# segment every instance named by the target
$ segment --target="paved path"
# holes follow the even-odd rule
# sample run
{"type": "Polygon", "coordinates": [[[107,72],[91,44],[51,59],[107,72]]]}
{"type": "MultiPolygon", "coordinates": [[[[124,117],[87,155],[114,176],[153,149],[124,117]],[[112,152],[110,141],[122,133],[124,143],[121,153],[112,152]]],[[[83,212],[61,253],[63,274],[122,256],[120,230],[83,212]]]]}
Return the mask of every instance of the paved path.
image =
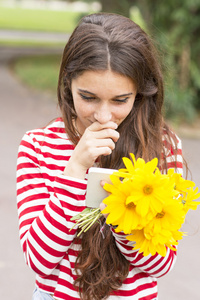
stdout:
{"type": "MultiPolygon", "coordinates": [[[[12,73],[7,66],[8,59],[15,57],[15,53],[10,49],[4,48],[0,48],[0,82],[1,100],[0,119],[1,153],[0,208],[0,234],[1,238],[0,251],[0,299],[7,300],[19,299],[20,300],[26,300],[31,299],[31,294],[34,287],[34,274],[26,267],[20,247],[18,236],[18,226],[15,193],[15,175],[17,152],[19,143],[23,135],[27,130],[43,126],[59,114],[55,101],[49,96],[39,94],[22,86],[12,73]]],[[[178,254],[178,259],[174,269],[169,275],[159,280],[159,300],[200,300],[200,294],[200,208],[190,214],[184,227],[189,236],[184,238],[180,243],[178,254]]],[[[194,181],[200,188],[200,161],[199,157],[200,151],[200,140],[191,139],[183,139],[184,153],[192,172],[194,181]]],[[[19,49],[18,54],[23,55],[23,49],[19,49]]]]}
{"type": "MultiPolygon", "coordinates": [[[[47,95],[41,95],[35,92],[29,90],[22,86],[9,69],[6,64],[0,64],[0,85],[1,97],[0,120],[1,124],[0,129],[1,144],[0,153],[1,161],[0,200],[0,234],[1,238],[0,249],[0,299],[9,300],[17,299],[22,300],[26,300],[31,299],[31,294],[34,287],[34,274],[26,267],[20,247],[18,236],[18,225],[16,205],[15,186],[15,176],[17,153],[18,146],[23,135],[27,130],[43,126],[47,124],[52,119],[58,115],[56,102],[47,95]]],[[[16,57],[12,49],[0,48],[0,58],[5,62],[10,58],[16,57]]],[[[29,52],[35,52],[30,50],[25,50],[25,56],[29,52]]],[[[23,49],[19,49],[19,54],[23,55],[23,49]]]]}

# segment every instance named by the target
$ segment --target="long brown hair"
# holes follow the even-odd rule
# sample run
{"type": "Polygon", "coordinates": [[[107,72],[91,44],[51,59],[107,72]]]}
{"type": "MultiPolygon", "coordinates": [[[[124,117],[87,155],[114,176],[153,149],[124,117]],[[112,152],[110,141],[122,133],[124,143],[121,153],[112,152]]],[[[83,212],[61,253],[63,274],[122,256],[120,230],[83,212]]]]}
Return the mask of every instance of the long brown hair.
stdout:
{"type": "MultiPolygon", "coordinates": [[[[60,70],[58,86],[58,98],[68,136],[75,145],[78,141],[76,133],[72,120],[77,117],[75,112],[71,90],[71,84],[72,80],[87,70],[111,70],[132,79],[137,87],[137,93],[134,105],[130,113],[118,128],[120,136],[115,148],[111,155],[100,158],[100,167],[117,168],[122,167],[122,156],[128,157],[131,152],[137,157],[141,157],[148,161],[156,157],[163,172],[167,170],[166,155],[166,145],[164,146],[162,140],[163,130],[168,140],[168,145],[173,146],[175,154],[177,147],[177,140],[163,120],[162,111],[164,94],[163,85],[163,78],[158,55],[150,37],[136,24],[124,16],[114,14],[101,13],[90,15],[83,18],[72,34],[64,50],[60,70]]],[[[82,249],[79,254],[76,263],[78,277],[76,281],[82,299],[86,300],[97,299],[103,299],[120,286],[128,274],[129,264],[116,247],[115,241],[109,227],[106,227],[106,239],[102,240],[99,225],[95,224],[84,236],[82,240],[82,249]]]]}

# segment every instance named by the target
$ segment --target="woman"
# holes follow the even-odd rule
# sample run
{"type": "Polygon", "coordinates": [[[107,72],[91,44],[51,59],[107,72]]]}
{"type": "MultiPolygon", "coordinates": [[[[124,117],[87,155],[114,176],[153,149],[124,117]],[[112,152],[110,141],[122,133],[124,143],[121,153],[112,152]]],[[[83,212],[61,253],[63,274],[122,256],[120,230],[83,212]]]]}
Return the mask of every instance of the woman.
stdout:
{"type": "Polygon", "coordinates": [[[140,27],[130,20],[120,15],[100,13],[84,17],[74,31],[64,49],[58,83],[58,98],[62,116],[44,128],[27,132],[23,138],[19,149],[17,178],[20,231],[20,238],[26,262],[36,274],[36,289],[32,299],[82,299],[86,300],[103,299],[157,299],[157,278],[166,274],[172,269],[176,258],[176,253],[168,248],[165,258],[158,255],[146,257],[134,250],[122,233],[116,233],[113,227],[105,225],[103,237],[98,223],[89,230],[77,240],[77,229],[70,230],[75,224],[69,219],[85,208],[85,196],[87,185],[87,172],[90,167],[95,166],[119,169],[122,165],[122,157],[127,156],[131,153],[148,161],[155,157],[159,159],[159,167],[164,174],[169,168],[175,168],[177,172],[182,172],[181,142],[169,129],[162,118],[163,92],[163,79],[157,55],[150,39],[140,27]]]}

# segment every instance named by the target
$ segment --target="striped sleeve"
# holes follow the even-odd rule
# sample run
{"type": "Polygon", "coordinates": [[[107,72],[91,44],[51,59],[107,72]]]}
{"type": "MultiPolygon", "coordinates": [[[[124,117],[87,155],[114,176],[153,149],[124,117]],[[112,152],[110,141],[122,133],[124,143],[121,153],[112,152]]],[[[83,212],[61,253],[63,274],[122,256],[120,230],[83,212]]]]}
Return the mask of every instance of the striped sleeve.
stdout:
{"type": "Polygon", "coordinates": [[[129,242],[126,238],[126,235],[122,233],[117,233],[112,229],[111,229],[115,238],[116,244],[118,248],[124,256],[130,263],[132,265],[135,267],[139,268],[142,272],[146,273],[150,276],[157,278],[163,276],[169,272],[173,267],[176,260],[176,252],[171,250],[172,249],[167,248],[167,253],[165,257],[160,256],[159,254],[146,256],[143,256],[143,254],[138,252],[137,250],[133,250],[133,242],[129,242]]]}
{"type": "Polygon", "coordinates": [[[175,134],[171,132],[171,133],[173,137],[170,144],[166,135],[167,134],[163,134],[163,140],[165,156],[166,156],[167,169],[174,168],[176,169],[176,172],[182,175],[183,175],[183,164],[182,147],[182,143],[180,138],[175,134]],[[174,142],[176,139],[176,145],[175,142],[174,142]]]}
{"type": "Polygon", "coordinates": [[[20,239],[26,262],[38,275],[45,276],[51,274],[66,253],[73,240],[76,233],[76,229],[70,230],[74,224],[69,219],[83,209],[85,204],[86,180],[77,180],[73,178],[65,176],[61,172],[55,176],[51,183],[51,188],[52,192],[49,192],[45,183],[44,174],[42,174],[37,156],[37,150],[34,144],[33,138],[27,133],[22,140],[19,149],[17,164],[17,201],[19,221],[20,239]]]}

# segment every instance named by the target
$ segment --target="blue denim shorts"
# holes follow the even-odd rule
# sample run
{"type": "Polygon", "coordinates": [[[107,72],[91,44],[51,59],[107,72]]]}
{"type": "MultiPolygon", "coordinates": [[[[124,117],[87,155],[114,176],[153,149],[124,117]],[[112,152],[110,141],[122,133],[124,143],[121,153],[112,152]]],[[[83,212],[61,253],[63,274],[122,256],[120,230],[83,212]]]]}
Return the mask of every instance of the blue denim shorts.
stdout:
{"type": "Polygon", "coordinates": [[[33,293],[32,300],[54,300],[54,298],[49,294],[41,291],[36,287],[33,293]]]}

